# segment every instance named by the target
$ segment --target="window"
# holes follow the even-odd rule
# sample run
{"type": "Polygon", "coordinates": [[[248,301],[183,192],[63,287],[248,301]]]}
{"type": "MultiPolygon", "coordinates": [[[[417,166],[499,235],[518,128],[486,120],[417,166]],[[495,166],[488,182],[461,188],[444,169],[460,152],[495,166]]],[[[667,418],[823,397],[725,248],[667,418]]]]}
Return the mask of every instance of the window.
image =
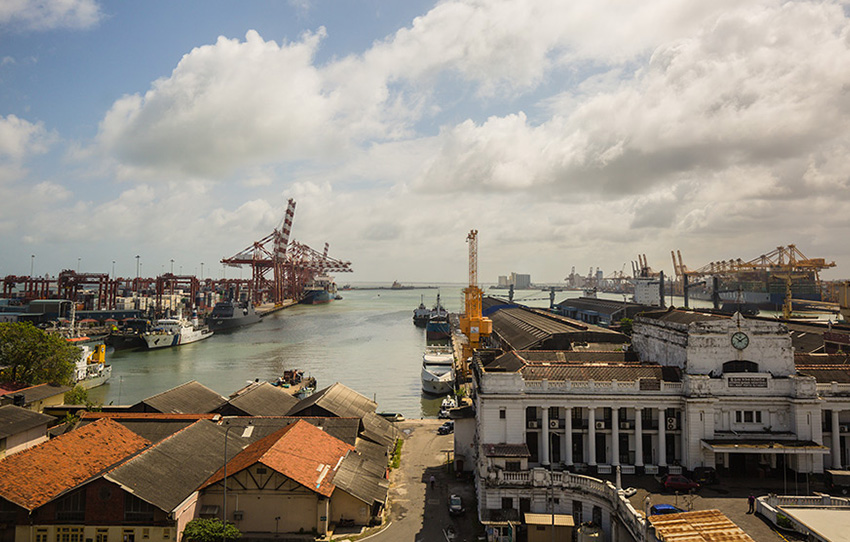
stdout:
{"type": "Polygon", "coordinates": [[[735,423],[762,423],[762,411],[735,411],[735,423]]]}
{"type": "Polygon", "coordinates": [[[150,529],[148,528],[143,528],[142,531],[142,539],[149,539],[150,537],[150,529]]]}
{"type": "Polygon", "coordinates": [[[124,517],[125,521],[132,521],[136,522],[143,521],[154,521],[154,506],[147,502],[129,493],[125,493],[125,502],[124,517]]]}
{"type": "Polygon", "coordinates": [[[560,418],[559,417],[559,408],[557,407],[549,407],[549,419],[551,420],[560,418]]]}
{"type": "Polygon", "coordinates": [[[742,361],[735,360],[733,361],[725,362],[723,365],[723,373],[745,373],[750,372],[755,373],[759,372],[758,364],[751,361],[741,360],[742,361]]]}
{"type": "Polygon", "coordinates": [[[754,415],[753,411],[744,411],[744,422],[747,423],[753,423],[754,419],[754,415]]]}
{"type": "Polygon", "coordinates": [[[56,542],[82,542],[83,538],[83,527],[57,527],[56,532],[56,542]]]}
{"type": "Polygon", "coordinates": [[[95,542],[108,542],[108,529],[97,529],[96,532],[96,538],[95,542]]]}
{"type": "Polygon", "coordinates": [[[122,534],[123,538],[123,542],[135,542],[135,531],[132,529],[124,529],[122,534]]]}
{"type": "Polygon", "coordinates": [[[521,467],[521,462],[519,461],[506,461],[505,465],[505,470],[509,472],[519,472],[521,467]]]}
{"type": "MultiPolygon", "coordinates": [[[[85,521],[85,487],[58,500],[56,504],[56,519],[62,521],[85,521]]],[[[60,542],[66,542],[64,540],[60,542]]]]}
{"type": "Polygon", "coordinates": [[[582,407],[573,407],[572,410],[572,419],[577,420],[582,420],[583,411],[582,407]]]}
{"type": "Polygon", "coordinates": [[[169,528],[165,528],[164,530],[163,528],[163,539],[168,540],[170,539],[170,530],[169,528]]]}
{"type": "Polygon", "coordinates": [[[502,497],[501,502],[501,508],[504,510],[508,510],[513,509],[513,498],[509,497],[502,497]]]}
{"type": "Polygon", "coordinates": [[[263,467],[259,467],[256,469],[256,473],[259,475],[263,475],[267,474],[267,469],[263,467]]]}
{"type": "Polygon", "coordinates": [[[504,408],[500,408],[499,413],[499,418],[502,419],[506,419],[506,409],[504,408]]]}
{"type": "Polygon", "coordinates": [[[35,542],[47,542],[48,537],[48,533],[46,529],[41,528],[36,530],[35,542]]]}
{"type": "Polygon", "coordinates": [[[582,515],[583,501],[579,500],[573,500],[573,517],[575,525],[580,525],[582,522],[582,515]]]}

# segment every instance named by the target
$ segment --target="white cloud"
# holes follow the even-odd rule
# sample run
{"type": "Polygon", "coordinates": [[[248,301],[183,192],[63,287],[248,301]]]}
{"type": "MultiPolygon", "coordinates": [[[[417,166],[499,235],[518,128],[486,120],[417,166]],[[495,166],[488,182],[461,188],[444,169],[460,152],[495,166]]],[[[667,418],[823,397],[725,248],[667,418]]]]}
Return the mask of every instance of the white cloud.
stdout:
{"type": "Polygon", "coordinates": [[[12,114],[5,117],[0,116],[0,183],[14,181],[24,178],[27,172],[25,165],[26,160],[32,156],[44,153],[55,139],[55,134],[50,133],[46,130],[41,122],[33,123],[12,114]]]}
{"type": "Polygon", "coordinates": [[[17,28],[40,31],[61,28],[84,29],[89,28],[97,24],[103,16],[98,3],[94,0],[4,0],[0,5],[0,25],[9,26],[13,25],[17,28]]]}

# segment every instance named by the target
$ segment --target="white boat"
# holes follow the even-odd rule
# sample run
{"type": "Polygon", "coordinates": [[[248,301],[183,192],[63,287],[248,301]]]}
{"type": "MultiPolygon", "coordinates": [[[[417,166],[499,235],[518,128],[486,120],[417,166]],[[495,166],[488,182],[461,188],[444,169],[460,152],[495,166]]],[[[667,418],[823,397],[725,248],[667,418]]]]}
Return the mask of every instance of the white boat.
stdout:
{"type": "Polygon", "coordinates": [[[438,395],[443,395],[452,392],[454,387],[454,356],[451,348],[429,347],[423,356],[423,361],[421,374],[422,388],[426,393],[438,395]]]}
{"type": "Polygon", "coordinates": [[[79,337],[72,339],[67,339],[76,345],[80,350],[80,356],[75,364],[74,380],[74,384],[82,387],[86,389],[90,389],[105,384],[111,376],[112,370],[112,366],[105,363],[105,356],[106,346],[101,341],[93,343],[88,337],[79,337]]]}
{"type": "Polygon", "coordinates": [[[157,320],[152,330],[144,335],[144,339],[147,345],[148,349],[153,349],[184,345],[211,337],[214,332],[205,326],[199,326],[194,322],[190,322],[184,319],[168,318],[157,320]]]}

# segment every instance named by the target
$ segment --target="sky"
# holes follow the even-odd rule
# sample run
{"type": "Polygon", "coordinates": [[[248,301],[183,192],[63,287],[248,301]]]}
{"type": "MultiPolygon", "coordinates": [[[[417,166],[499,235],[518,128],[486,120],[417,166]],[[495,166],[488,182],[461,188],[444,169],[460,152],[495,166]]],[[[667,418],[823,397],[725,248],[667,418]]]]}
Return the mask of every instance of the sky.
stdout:
{"type": "Polygon", "coordinates": [[[512,272],[530,274],[533,282],[561,283],[573,267],[584,276],[592,266],[608,275],[625,270],[643,253],[652,269],[673,273],[670,251],[679,250],[689,269],[732,258],[748,260],[793,242],[809,258],[821,257],[838,265],[823,278],[850,278],[850,4],[843,2],[646,0],[639,2],[583,0],[312,1],[198,1],[3,0],[0,4],[0,275],[56,274],[63,269],[105,274],[135,277],[137,257],[144,277],[170,271],[233,278],[241,272],[220,263],[278,228],[290,197],[296,201],[292,238],[350,263],[355,272],[336,281],[467,282],[469,230],[478,230],[478,278],[485,284],[512,272]]]}

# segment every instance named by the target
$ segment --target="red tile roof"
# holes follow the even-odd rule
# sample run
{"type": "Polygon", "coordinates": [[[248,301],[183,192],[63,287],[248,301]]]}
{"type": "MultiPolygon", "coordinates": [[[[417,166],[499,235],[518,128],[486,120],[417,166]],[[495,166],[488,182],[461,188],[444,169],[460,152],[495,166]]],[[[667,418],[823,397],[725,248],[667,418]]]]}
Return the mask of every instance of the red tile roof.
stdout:
{"type": "Polygon", "coordinates": [[[64,492],[81,484],[148,446],[150,442],[110,419],[102,419],[39,445],[0,460],[0,497],[29,510],[38,508],[64,492]]]}
{"type": "MultiPolygon", "coordinates": [[[[261,463],[323,496],[330,497],[334,489],[333,478],[341,460],[350,452],[355,451],[353,447],[331,436],[324,431],[305,421],[300,420],[273,433],[249,446],[230,461],[227,466],[228,477],[257,463],[261,463]]],[[[222,468],[201,486],[206,487],[221,480],[223,476],[222,468]]]]}

